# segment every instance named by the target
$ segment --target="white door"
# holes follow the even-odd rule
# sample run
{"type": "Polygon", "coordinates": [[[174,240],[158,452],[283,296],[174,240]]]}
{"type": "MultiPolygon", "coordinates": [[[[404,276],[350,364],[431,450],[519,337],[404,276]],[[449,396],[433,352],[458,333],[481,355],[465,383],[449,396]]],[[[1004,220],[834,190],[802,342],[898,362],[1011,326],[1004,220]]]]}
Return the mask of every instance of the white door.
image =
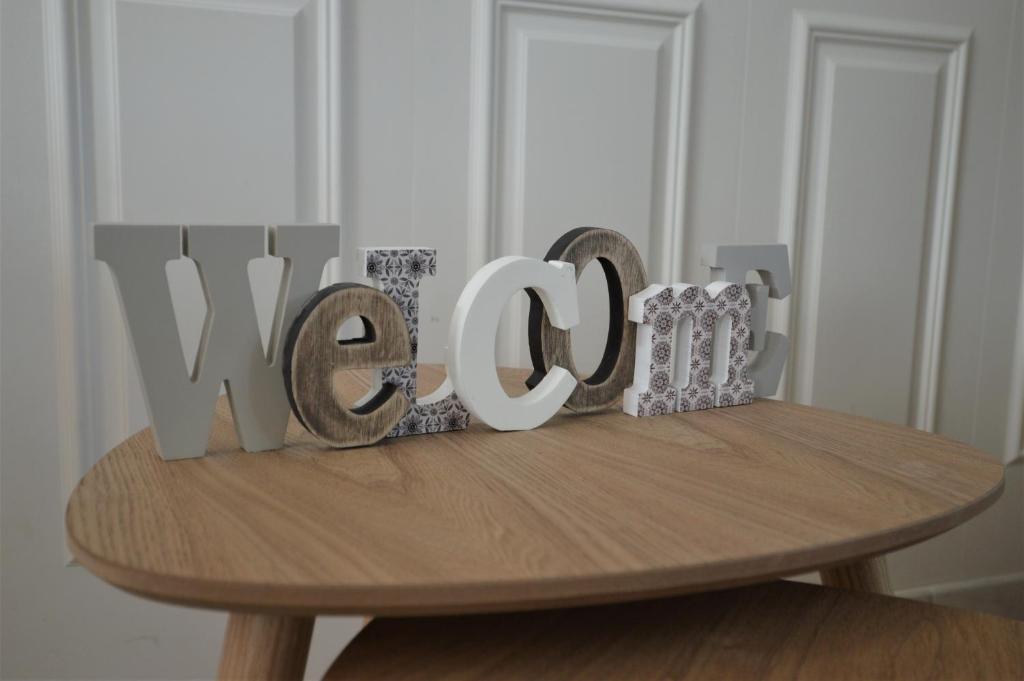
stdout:
{"type": "MultiPolygon", "coordinates": [[[[1017,0],[558,0],[43,0],[4,0],[3,392],[4,675],[168,677],[212,673],[222,619],[118,596],[76,568],[63,568],[61,509],[75,476],[146,419],[109,273],[90,258],[91,221],[214,222],[339,221],[346,250],[328,276],[356,279],[355,246],[413,245],[439,248],[438,274],[422,285],[420,360],[441,361],[450,312],[468,276],[491,258],[515,253],[540,257],[561,233],[581,225],[609,226],[629,235],[645,258],[652,281],[706,283],[700,249],[714,243],[789,243],[795,295],[771,306],[770,321],[793,342],[783,397],[942,432],[1008,459],[1020,456],[1024,390],[1022,64],[1024,9],[1017,0]],[[16,302],[22,290],[43,291],[53,313],[38,322],[38,307],[16,302]],[[10,188],[13,171],[38,184],[35,193],[10,188]],[[46,112],[41,123],[11,103],[35,103],[46,112]]],[[[896,555],[890,562],[898,589],[961,581],[1005,581],[1024,572],[1024,482],[1018,458],[1000,503],[966,527],[896,555]]],[[[608,318],[601,268],[590,266],[580,282],[584,320],[572,339],[580,368],[596,367],[608,318]]],[[[187,262],[169,266],[182,320],[183,363],[196,342],[204,305],[187,262]]],[[[525,316],[519,300],[508,309],[496,354],[501,363],[527,364],[525,316]]],[[[316,677],[356,622],[318,626],[309,674],[316,677]]],[[[272,275],[279,262],[255,263],[256,298],[273,296],[272,275]]]]}

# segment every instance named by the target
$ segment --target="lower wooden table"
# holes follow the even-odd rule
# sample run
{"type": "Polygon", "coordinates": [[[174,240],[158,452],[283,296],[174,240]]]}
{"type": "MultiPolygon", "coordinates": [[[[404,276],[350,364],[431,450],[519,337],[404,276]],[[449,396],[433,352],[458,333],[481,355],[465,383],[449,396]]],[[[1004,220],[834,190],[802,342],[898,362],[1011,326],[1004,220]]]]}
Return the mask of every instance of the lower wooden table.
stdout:
{"type": "MultiPolygon", "coordinates": [[[[413,615],[492,612],[629,601],[767,581],[776,577],[821,569],[825,583],[885,591],[884,564],[872,558],[944,532],[987,508],[1003,490],[1003,466],[973,448],[934,434],[804,406],[762,399],[748,406],[638,419],[614,410],[588,415],[560,414],[535,431],[502,433],[476,423],[465,432],[395,438],[370,448],[327,450],[293,422],[284,450],[253,454],[239,450],[225,398],[218,405],[207,457],[171,462],[161,461],[148,428],[132,436],[101,459],[78,484],[67,506],[68,544],[79,563],[113,585],[154,600],[230,611],[220,672],[223,677],[301,677],[316,614],[413,615]]],[[[502,370],[509,392],[519,390],[524,372],[502,370]]],[[[426,383],[439,369],[421,366],[426,383]]]]}
{"type": "Polygon", "coordinates": [[[322,681],[720,681],[1007,681],[1024,679],[1024,622],[901,598],[783,580],[771,582],[703,593],[607,605],[512,613],[374,619],[341,651],[322,681]]]}

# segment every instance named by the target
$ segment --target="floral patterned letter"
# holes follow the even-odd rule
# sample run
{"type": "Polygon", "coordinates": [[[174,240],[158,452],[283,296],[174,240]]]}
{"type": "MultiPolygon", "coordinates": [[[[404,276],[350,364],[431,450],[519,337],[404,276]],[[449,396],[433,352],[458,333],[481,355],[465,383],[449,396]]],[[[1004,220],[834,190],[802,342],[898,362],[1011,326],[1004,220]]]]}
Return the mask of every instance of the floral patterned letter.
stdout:
{"type": "Polygon", "coordinates": [[[750,330],[750,297],[743,285],[717,281],[706,288],[688,284],[676,284],[671,287],[653,285],[629,298],[629,319],[638,324],[634,383],[623,394],[623,411],[635,416],[651,416],[683,411],[697,411],[715,407],[748,404],[752,401],[754,384],[747,375],[747,347],[750,330]],[[712,366],[716,346],[728,354],[726,378],[719,386],[713,381],[712,366]],[[719,320],[724,317],[730,320],[728,338],[717,341],[715,333],[719,320]]]}
{"type": "Polygon", "coordinates": [[[672,381],[672,358],[673,332],[683,312],[677,297],[677,287],[653,285],[630,297],[628,319],[638,324],[633,384],[623,392],[623,411],[635,416],[649,416],[673,413],[676,409],[677,390],[672,381]]]}
{"type": "Polygon", "coordinates": [[[360,248],[365,275],[373,280],[374,284],[394,300],[401,310],[409,331],[412,350],[412,363],[403,367],[380,369],[378,380],[383,383],[392,383],[406,395],[411,406],[399,423],[387,436],[394,437],[424,433],[446,432],[465,429],[469,423],[469,413],[452,390],[448,379],[429,396],[417,400],[417,379],[419,284],[424,275],[436,275],[436,249],[416,248],[360,248]]]}

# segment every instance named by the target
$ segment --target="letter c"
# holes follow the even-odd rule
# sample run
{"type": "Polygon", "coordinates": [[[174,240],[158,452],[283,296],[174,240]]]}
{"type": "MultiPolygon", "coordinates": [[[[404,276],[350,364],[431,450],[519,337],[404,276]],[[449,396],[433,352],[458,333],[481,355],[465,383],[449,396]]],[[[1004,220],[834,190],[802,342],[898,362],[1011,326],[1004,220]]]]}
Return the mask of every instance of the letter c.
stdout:
{"type": "Polygon", "coordinates": [[[579,324],[579,311],[574,267],[571,263],[510,256],[492,261],[479,270],[466,285],[453,311],[447,353],[447,369],[456,393],[472,415],[498,430],[525,430],[537,427],[553,416],[576,389],[577,380],[565,367],[553,366],[541,382],[527,394],[516,398],[509,397],[500,384],[494,362],[495,340],[502,311],[509,299],[519,290],[530,288],[540,298],[552,326],[565,330],[579,324]]]}

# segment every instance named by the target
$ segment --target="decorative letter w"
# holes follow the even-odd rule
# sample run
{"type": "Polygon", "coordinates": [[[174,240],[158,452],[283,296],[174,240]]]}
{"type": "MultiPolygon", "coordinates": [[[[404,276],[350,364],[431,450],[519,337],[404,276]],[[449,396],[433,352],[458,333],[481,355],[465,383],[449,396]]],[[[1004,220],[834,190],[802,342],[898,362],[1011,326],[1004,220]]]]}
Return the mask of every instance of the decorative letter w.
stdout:
{"type": "Polygon", "coordinates": [[[340,253],[340,229],[337,225],[239,226],[201,226],[108,224],[95,226],[95,257],[110,266],[130,336],[157,447],[166,460],[204,455],[221,382],[225,383],[240,445],[250,452],[282,447],[290,411],[280,365],[282,350],[280,339],[282,323],[295,317],[304,301],[317,291],[326,261],[340,253]],[[165,269],[167,262],[185,256],[196,262],[209,308],[192,377],[177,359],[181,352],[178,331],[165,269]],[[247,269],[249,261],[269,255],[280,256],[286,260],[271,333],[269,352],[263,350],[247,269]]]}

